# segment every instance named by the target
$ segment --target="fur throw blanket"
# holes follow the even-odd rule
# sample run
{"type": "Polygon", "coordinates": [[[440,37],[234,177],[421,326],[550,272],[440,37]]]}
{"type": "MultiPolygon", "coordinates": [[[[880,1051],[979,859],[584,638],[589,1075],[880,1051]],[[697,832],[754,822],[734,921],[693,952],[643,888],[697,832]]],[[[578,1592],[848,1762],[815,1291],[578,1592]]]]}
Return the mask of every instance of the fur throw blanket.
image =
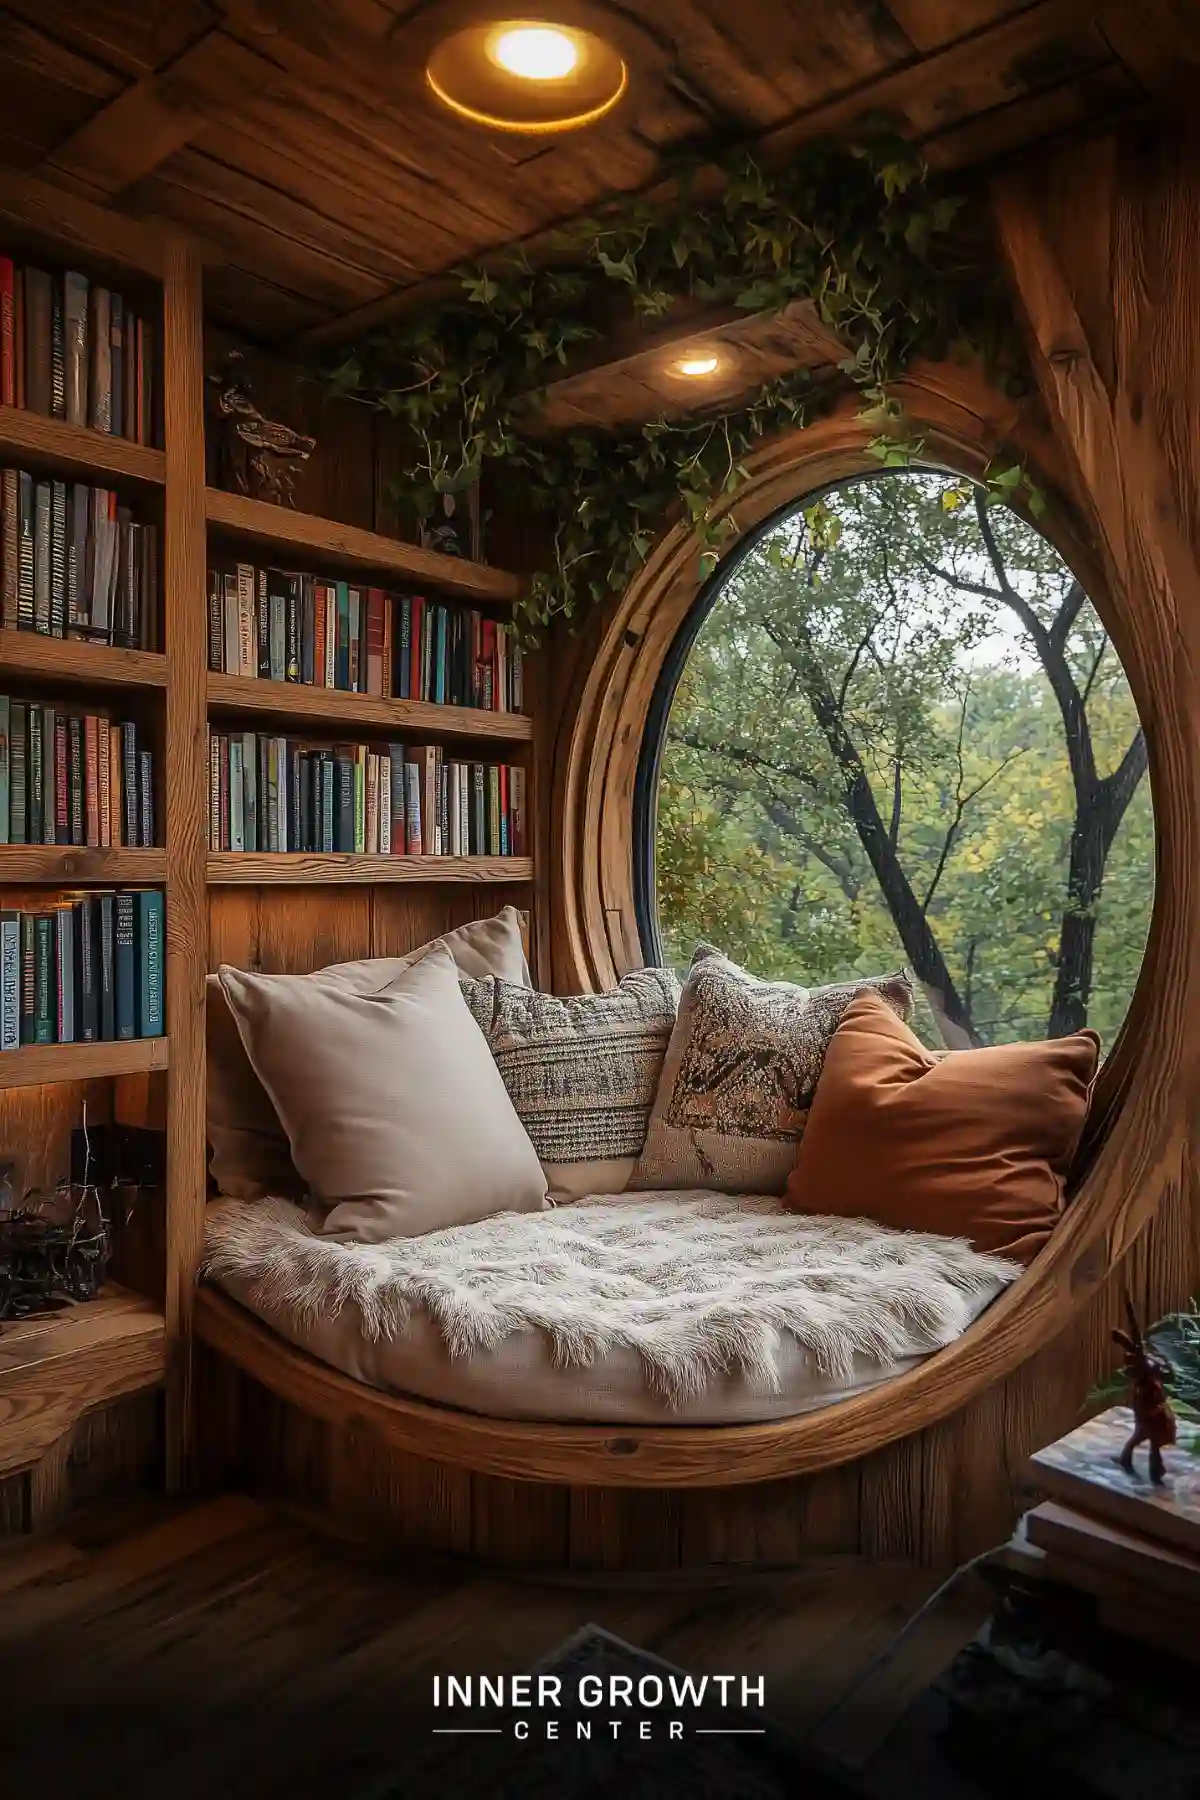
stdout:
{"type": "Polygon", "coordinates": [[[265,1308],[288,1311],[302,1322],[355,1306],[370,1338],[403,1334],[412,1308],[425,1308],[455,1359],[493,1348],[513,1332],[545,1331],[560,1366],[586,1366],[618,1346],[637,1350],[652,1384],[672,1405],[700,1395],[714,1372],[735,1371],[769,1391],[778,1391],[777,1352],[781,1333],[790,1333],[809,1351],[822,1373],[849,1386],[856,1355],[885,1366],[951,1342],[1001,1287],[1020,1273],[1018,1264],[974,1251],[965,1240],[887,1229],[866,1221],[791,1214],[776,1199],[684,1191],[591,1197],[539,1214],[501,1214],[473,1224],[368,1246],[322,1237],[302,1207],[280,1199],[248,1203],[223,1198],[209,1206],[204,1264],[208,1277],[246,1280],[265,1308]]]}

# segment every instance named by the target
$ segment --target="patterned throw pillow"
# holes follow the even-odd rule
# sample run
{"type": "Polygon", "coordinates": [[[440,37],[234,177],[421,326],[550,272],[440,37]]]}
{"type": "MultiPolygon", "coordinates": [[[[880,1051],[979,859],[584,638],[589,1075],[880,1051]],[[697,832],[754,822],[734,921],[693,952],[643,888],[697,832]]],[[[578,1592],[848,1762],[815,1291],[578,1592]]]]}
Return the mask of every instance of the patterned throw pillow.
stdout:
{"type": "Polygon", "coordinates": [[[613,992],[562,998],[539,993],[496,977],[459,981],[467,1004],[488,1040],[513,1105],[537,1151],[552,1194],[562,1197],[623,1192],[641,1149],[679,1002],[680,984],[672,971],[654,968],[631,972],[613,992]]]}
{"type": "Polygon", "coordinates": [[[706,1188],[733,1193],[783,1193],[829,1043],[850,1001],[865,988],[876,989],[903,1021],[911,1016],[914,992],[905,972],[816,989],[755,979],[707,944],[696,950],[683,992],[642,1152],[629,1184],[634,1189],[706,1188]]]}

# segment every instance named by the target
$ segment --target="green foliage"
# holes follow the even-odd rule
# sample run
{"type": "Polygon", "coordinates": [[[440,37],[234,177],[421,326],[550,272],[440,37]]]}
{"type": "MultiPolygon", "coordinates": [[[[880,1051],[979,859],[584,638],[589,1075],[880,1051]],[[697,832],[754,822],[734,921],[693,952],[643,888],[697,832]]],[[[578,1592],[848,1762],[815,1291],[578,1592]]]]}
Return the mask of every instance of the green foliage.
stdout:
{"type": "Polygon", "coordinates": [[[700,192],[700,168],[680,170],[672,203],[626,199],[561,233],[548,263],[535,267],[519,252],[487,269],[459,270],[456,294],[430,314],[371,332],[326,374],[333,391],[369,400],[408,426],[414,450],[397,495],[425,519],[441,497],[474,483],[485,465],[504,465],[554,523],[554,565],[536,575],[522,618],[530,632],[626,586],[669,517],[680,509],[695,527],[701,555],[710,566],[735,522],[716,510],[746,479],[745,459],[766,435],[806,421],[846,385],[860,390],[866,414],[879,425],[888,467],[912,457],[903,419],[887,388],[916,354],[939,357],[971,344],[1015,381],[1019,360],[992,267],[961,223],[962,197],[943,191],[909,145],[885,139],[866,146],[807,145],[784,168],[767,173],[742,153],[724,160],[718,197],[700,192]],[[773,381],[731,408],[654,421],[625,432],[580,431],[540,439],[528,429],[536,398],[578,343],[597,335],[617,293],[641,320],[654,321],[681,298],[766,312],[808,298],[849,347],[836,378],[816,389],[805,369],[773,381]]]}
{"type": "MultiPolygon", "coordinates": [[[[1141,738],[1130,688],[1101,623],[1053,547],[1005,505],[981,505],[977,488],[938,474],[903,471],[847,484],[787,514],[733,566],[692,647],[669,713],[658,794],[656,877],[659,922],[669,960],[685,964],[697,939],[714,940],[757,973],[816,985],[911,963],[848,802],[846,773],[814,708],[813,693],[825,691],[862,764],[884,832],[962,999],[978,1042],[1007,1042],[1049,1033],[1065,923],[1072,913],[1068,874],[1072,837],[1104,788],[1076,787],[1061,713],[1034,632],[1060,685],[1077,693],[1098,784],[1126,765],[1132,784],[1090,905],[1096,928],[1082,995],[1087,1018],[1108,1046],[1122,1023],[1140,967],[1153,896],[1154,839],[1149,787],[1137,770],[1141,738]],[[996,549],[995,567],[982,534],[985,522],[996,549]]],[[[931,1045],[945,1037],[925,1003],[917,1024],[931,1045]]]]}

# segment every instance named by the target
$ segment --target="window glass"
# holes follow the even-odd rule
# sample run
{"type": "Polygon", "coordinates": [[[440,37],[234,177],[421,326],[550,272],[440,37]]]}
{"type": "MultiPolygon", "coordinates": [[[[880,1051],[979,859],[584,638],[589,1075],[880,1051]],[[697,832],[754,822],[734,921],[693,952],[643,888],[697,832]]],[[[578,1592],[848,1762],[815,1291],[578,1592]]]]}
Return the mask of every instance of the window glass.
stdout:
{"type": "Polygon", "coordinates": [[[713,582],[683,639],[689,647],[663,679],[671,698],[645,766],[654,771],[652,872],[642,906],[653,953],[682,967],[699,939],[711,940],[755,974],[813,985],[908,966],[921,989],[916,1026],[928,1044],[961,1047],[1059,1035],[1090,1024],[1108,1048],[1127,1011],[1143,954],[1153,895],[1154,843],[1146,748],[1128,683],[1099,617],[1056,549],[1017,515],[968,482],[934,473],[899,471],[849,481],[778,516],[713,582]]]}

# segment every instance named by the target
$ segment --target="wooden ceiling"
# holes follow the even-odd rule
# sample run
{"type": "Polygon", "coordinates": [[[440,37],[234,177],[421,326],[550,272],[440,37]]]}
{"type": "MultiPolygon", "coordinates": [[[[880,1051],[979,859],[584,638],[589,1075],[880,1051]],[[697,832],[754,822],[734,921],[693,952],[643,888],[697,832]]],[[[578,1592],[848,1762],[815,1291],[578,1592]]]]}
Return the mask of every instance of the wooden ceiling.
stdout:
{"type": "MultiPolygon", "coordinates": [[[[430,37],[460,22],[464,0],[92,0],[9,0],[0,6],[0,159],[139,218],[180,224],[204,241],[214,310],[265,339],[336,336],[418,297],[422,286],[463,258],[541,233],[614,192],[650,185],[673,151],[715,140],[762,140],[765,155],[779,156],[805,135],[844,132],[865,118],[886,117],[944,167],[974,163],[1140,104],[1198,39],[1193,0],[785,0],[612,0],[611,19],[631,64],[630,93],[611,117],[583,133],[528,140],[491,134],[445,112],[426,91],[421,77],[430,37]]],[[[544,11],[562,18],[585,0],[567,0],[544,11]]],[[[592,17],[608,0],[586,0],[592,17]]]]}

